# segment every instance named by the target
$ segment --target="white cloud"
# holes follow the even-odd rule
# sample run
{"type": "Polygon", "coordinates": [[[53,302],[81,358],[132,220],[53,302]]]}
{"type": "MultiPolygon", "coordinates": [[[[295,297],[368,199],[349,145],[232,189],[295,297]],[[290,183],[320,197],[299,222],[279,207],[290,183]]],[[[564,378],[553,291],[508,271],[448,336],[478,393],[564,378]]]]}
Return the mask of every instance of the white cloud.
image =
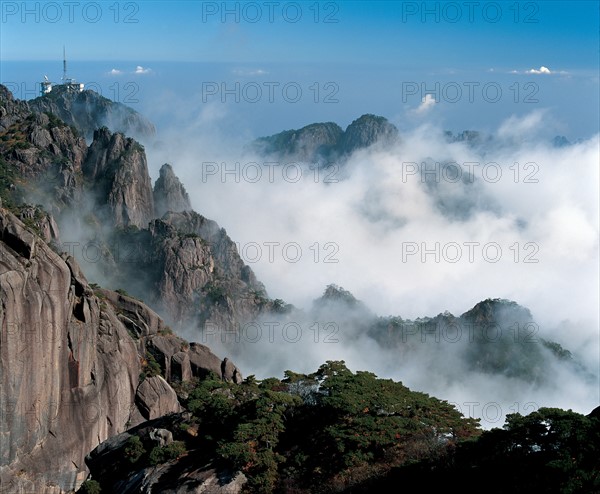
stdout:
{"type": "Polygon", "coordinates": [[[508,72],[511,74],[537,75],[568,75],[568,72],[563,70],[552,70],[545,66],[540,66],[538,69],[534,68],[527,70],[512,70],[508,72]]]}
{"type": "Polygon", "coordinates": [[[265,70],[259,68],[257,69],[233,69],[232,72],[234,75],[243,76],[260,76],[268,74],[269,73],[265,70]]]}
{"type": "Polygon", "coordinates": [[[551,74],[553,73],[551,70],[544,66],[542,66],[538,69],[531,69],[526,73],[530,74],[551,74]]]}
{"type": "Polygon", "coordinates": [[[108,72],[108,75],[116,76],[119,75],[120,75],[124,72],[118,69],[114,68],[108,72]]]}
{"type": "Polygon", "coordinates": [[[414,110],[414,112],[418,114],[422,114],[426,113],[436,104],[436,100],[433,96],[432,94],[426,94],[422,99],[422,101],[419,107],[414,110]]]}
{"type": "MultiPolygon", "coordinates": [[[[457,316],[487,297],[509,298],[529,308],[540,327],[539,337],[561,342],[592,370],[598,362],[598,144],[598,136],[563,148],[552,147],[545,135],[556,123],[550,112],[541,110],[507,119],[498,129],[484,156],[464,143],[447,144],[441,129],[428,125],[403,132],[401,141],[392,148],[357,151],[337,174],[324,170],[316,181],[314,172],[306,169],[298,182],[284,179],[283,166],[265,167],[260,181],[248,180],[256,167],[245,167],[250,163],[264,163],[264,158],[240,151],[230,137],[220,135],[237,114],[224,114],[220,104],[186,115],[193,125],[179,125],[173,132],[177,139],[165,138],[165,148],[149,150],[149,163],[155,175],[162,163],[171,162],[189,192],[195,210],[219,223],[239,245],[242,255],[272,296],[307,310],[328,283],[337,283],[365,302],[376,314],[408,317],[433,316],[447,309],[457,316]],[[410,165],[431,157],[432,162],[450,160],[461,165],[463,178],[473,173],[477,183],[471,186],[442,177],[432,189],[410,165]],[[484,257],[484,246],[498,244],[502,256],[493,263],[484,257]],[[243,246],[261,245],[260,259],[248,259],[243,246]],[[283,248],[293,244],[301,248],[301,256],[292,263],[283,258],[298,251],[283,248]],[[462,218],[447,217],[443,212],[464,207],[467,214],[462,218]],[[215,163],[219,169],[215,175],[205,175],[205,163],[215,163]],[[419,254],[406,256],[406,244],[419,248],[419,254]],[[328,184],[324,178],[341,178],[342,171],[350,175],[344,180],[328,184]],[[442,246],[459,246],[461,257],[454,261],[455,251],[442,246]],[[493,165],[497,164],[503,170],[497,182],[493,165]],[[468,244],[475,246],[470,260],[468,244]]],[[[323,332],[317,341],[308,320],[298,343],[262,338],[260,343],[246,344],[233,359],[248,374],[281,376],[286,368],[310,373],[327,359],[345,360],[352,370],[366,369],[455,403],[500,403],[503,414],[514,411],[513,405],[560,406],[589,414],[598,392],[566,369],[558,369],[550,385],[536,388],[507,378],[471,372],[453,357],[461,346],[449,345],[447,361],[435,363],[425,344],[415,347],[414,357],[400,356],[396,348],[382,349],[364,334],[339,331],[337,344],[325,344],[323,332]],[[469,379],[450,378],[464,373],[469,379]]],[[[419,106],[430,109],[435,102],[431,95],[419,106]]],[[[233,349],[214,347],[219,354],[228,354],[233,349]]]]}
{"type": "Polygon", "coordinates": [[[135,70],[135,74],[146,74],[152,71],[150,70],[152,69],[141,67],[143,66],[138,65],[135,70]]]}

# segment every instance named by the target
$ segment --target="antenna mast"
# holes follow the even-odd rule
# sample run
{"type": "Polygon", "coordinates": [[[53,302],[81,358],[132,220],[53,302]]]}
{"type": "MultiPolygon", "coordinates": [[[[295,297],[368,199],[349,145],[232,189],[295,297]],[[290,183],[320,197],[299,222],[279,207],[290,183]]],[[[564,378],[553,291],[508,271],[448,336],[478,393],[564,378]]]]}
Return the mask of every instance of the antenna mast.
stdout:
{"type": "Polygon", "coordinates": [[[63,83],[67,83],[67,69],[66,54],[65,47],[63,44],[63,83]]]}

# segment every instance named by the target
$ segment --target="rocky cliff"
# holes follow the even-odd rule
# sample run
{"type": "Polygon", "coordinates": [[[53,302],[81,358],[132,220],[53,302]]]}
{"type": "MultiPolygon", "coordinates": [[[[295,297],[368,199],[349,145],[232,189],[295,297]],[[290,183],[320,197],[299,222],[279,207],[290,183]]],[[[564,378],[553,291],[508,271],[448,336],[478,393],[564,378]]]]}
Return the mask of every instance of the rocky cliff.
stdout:
{"type": "Polygon", "coordinates": [[[0,85],[0,100],[2,104],[0,107],[0,132],[4,132],[14,124],[25,119],[31,112],[27,102],[22,100],[15,100],[11,91],[5,85],[0,85]]]}
{"type": "Polygon", "coordinates": [[[170,164],[163,165],[153,190],[144,149],[137,141],[103,127],[94,131],[92,144],[87,148],[77,129],[69,126],[51,114],[32,112],[27,104],[14,100],[10,92],[4,88],[0,94],[0,123],[6,131],[0,131],[0,156],[2,168],[2,198],[7,206],[26,202],[42,204],[46,210],[60,214],[59,223],[64,225],[69,242],[100,247],[102,258],[90,261],[78,249],[74,254],[101,284],[121,288],[147,301],[173,324],[201,329],[210,324],[222,331],[233,331],[261,311],[269,309],[271,303],[249,267],[244,265],[233,242],[217,224],[191,211],[190,198],[170,164]]]}
{"type": "Polygon", "coordinates": [[[241,381],[240,371],[227,360],[221,361],[204,346],[192,345],[173,335],[156,313],[139,301],[117,293],[90,286],[75,260],[65,254],[58,254],[14,215],[5,209],[0,209],[0,280],[1,372],[0,469],[3,492],[59,493],[75,488],[88,476],[84,456],[104,440],[146,420],[181,410],[176,395],[168,382],[214,373],[230,381],[241,381]],[[162,356],[159,369],[152,369],[150,355],[162,356]]]}
{"type": "Polygon", "coordinates": [[[192,209],[189,197],[183,185],[175,174],[170,164],[165,164],[160,168],[159,177],[155,183],[153,192],[155,212],[155,216],[161,218],[167,211],[177,212],[188,211],[192,209]]]}
{"type": "Polygon", "coordinates": [[[70,127],[51,114],[31,112],[26,102],[14,100],[12,94],[4,86],[0,86],[0,165],[1,197],[10,203],[16,204],[26,198],[32,202],[44,203],[49,211],[58,212],[68,207],[76,206],[81,199],[83,183],[81,169],[87,153],[87,145],[76,129],[70,127]]]}
{"type": "Polygon", "coordinates": [[[101,209],[99,213],[101,219],[114,227],[123,227],[134,226],[140,228],[145,228],[154,216],[154,203],[151,182],[148,170],[145,153],[143,147],[133,139],[127,138],[121,133],[111,133],[108,128],[104,127],[95,131],[93,141],[88,151],[87,157],[83,166],[83,175],[86,181],[91,185],[90,190],[101,209]]]}
{"type": "Polygon", "coordinates": [[[138,139],[145,140],[154,136],[156,131],[154,125],[139,113],[124,104],[112,101],[91,90],[85,90],[81,92],[69,91],[65,86],[57,85],[47,94],[27,102],[32,111],[39,113],[49,112],[55,115],[63,121],[79,129],[84,137],[89,140],[92,138],[94,131],[101,127],[106,126],[113,132],[118,132],[138,139]]]}
{"type": "Polygon", "coordinates": [[[54,492],[71,489],[85,478],[86,468],[83,460],[87,451],[108,437],[124,430],[130,416],[141,369],[135,343],[119,320],[115,309],[101,302],[95,295],[72,258],[60,257],[9,212],[3,209],[0,213],[1,298],[3,303],[0,318],[2,333],[2,484],[9,487],[21,486],[29,491],[54,492]]]}
{"type": "Polygon", "coordinates": [[[177,328],[185,327],[200,330],[210,327],[212,331],[232,332],[238,330],[240,325],[254,318],[261,312],[270,310],[273,303],[267,297],[264,287],[240,257],[235,244],[223,229],[214,222],[192,211],[179,212],[168,212],[160,219],[153,220],[146,230],[134,231],[119,231],[111,242],[114,252],[117,248],[122,255],[116,255],[115,283],[150,302],[177,328]]]}

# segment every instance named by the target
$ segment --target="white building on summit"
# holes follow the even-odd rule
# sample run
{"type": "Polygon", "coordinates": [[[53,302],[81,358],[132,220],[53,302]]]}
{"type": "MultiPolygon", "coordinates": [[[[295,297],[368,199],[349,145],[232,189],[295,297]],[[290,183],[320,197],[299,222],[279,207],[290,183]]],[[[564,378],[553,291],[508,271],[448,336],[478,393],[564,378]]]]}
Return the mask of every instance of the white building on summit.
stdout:
{"type": "MultiPolygon", "coordinates": [[[[78,92],[82,92],[84,88],[84,83],[77,83],[75,79],[67,77],[67,69],[66,54],[64,46],[63,48],[63,71],[62,84],[57,84],[56,86],[62,87],[69,91],[78,92]]],[[[54,87],[52,82],[48,78],[45,74],[44,79],[40,84],[40,95],[42,96],[50,93],[54,87]]]]}

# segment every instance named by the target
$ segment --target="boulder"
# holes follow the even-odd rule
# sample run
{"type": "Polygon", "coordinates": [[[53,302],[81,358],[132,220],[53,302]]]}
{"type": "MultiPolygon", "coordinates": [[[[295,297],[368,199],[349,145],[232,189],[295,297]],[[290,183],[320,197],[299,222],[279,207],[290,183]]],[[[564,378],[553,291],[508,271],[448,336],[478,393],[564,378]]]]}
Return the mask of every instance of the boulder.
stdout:
{"type": "Polygon", "coordinates": [[[180,412],[182,409],[179,403],[175,392],[162,376],[155,376],[144,379],[137,389],[135,400],[136,404],[142,415],[146,420],[154,419],[167,414],[180,412]]]}

